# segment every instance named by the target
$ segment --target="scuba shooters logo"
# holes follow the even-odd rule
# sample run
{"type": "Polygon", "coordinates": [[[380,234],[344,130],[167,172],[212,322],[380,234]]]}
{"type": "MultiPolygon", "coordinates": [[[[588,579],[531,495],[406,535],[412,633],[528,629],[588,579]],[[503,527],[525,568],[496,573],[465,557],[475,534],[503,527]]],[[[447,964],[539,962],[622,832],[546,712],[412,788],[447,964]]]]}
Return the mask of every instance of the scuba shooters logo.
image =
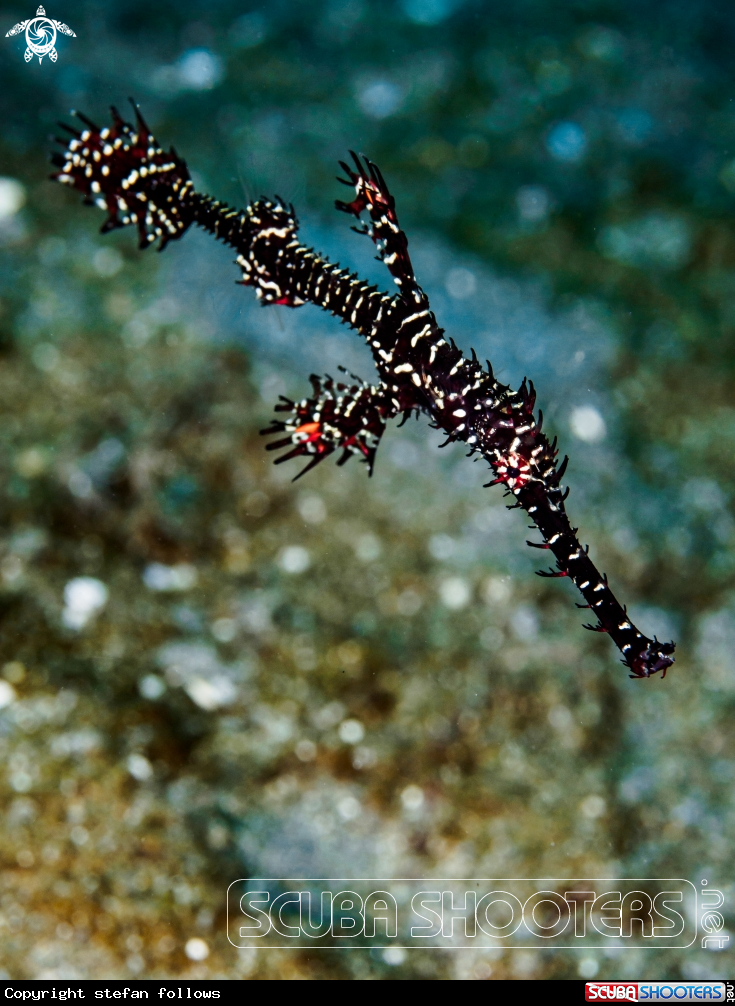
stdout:
{"type": "Polygon", "coordinates": [[[585,1000],[589,1002],[608,1002],[613,1000],[635,1002],[702,1002],[706,1001],[715,1002],[733,1001],[733,986],[731,982],[713,981],[711,982],[586,982],[585,987],[585,1000]]]}
{"type": "Polygon", "coordinates": [[[697,888],[684,879],[464,879],[253,879],[233,881],[228,890],[228,940],[236,947],[306,948],[333,947],[428,948],[606,948],[612,941],[633,947],[687,948],[697,941],[699,916],[697,888]]]}
{"type": "Polygon", "coordinates": [[[47,16],[44,7],[39,5],[35,17],[15,24],[6,34],[5,38],[24,33],[27,46],[24,55],[25,62],[30,62],[35,54],[38,58],[41,64],[44,56],[48,56],[52,62],[56,62],[58,55],[55,46],[58,31],[72,37],[76,37],[75,33],[65,24],[47,16]]]}

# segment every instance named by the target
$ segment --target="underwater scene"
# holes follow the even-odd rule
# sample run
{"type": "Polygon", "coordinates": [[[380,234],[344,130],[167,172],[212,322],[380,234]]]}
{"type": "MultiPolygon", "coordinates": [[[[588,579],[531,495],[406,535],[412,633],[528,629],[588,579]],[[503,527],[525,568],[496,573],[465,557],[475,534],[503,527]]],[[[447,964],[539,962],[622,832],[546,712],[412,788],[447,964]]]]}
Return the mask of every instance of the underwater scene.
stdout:
{"type": "Polygon", "coordinates": [[[16,979],[367,980],[715,980],[734,973],[735,826],[735,10],[720,0],[516,0],[304,0],[48,4],[54,37],[11,30],[33,18],[35,2],[0,2],[0,977],[16,979]],[[527,484],[513,452],[496,468],[411,409],[388,423],[373,458],[356,446],[344,467],[338,452],[302,475],[308,454],[275,465],[262,431],[285,416],[273,407],[314,397],[310,375],[373,385],[378,379],[369,342],[328,312],[286,296],[255,296],[232,249],[194,226],[163,250],[140,249],[135,225],[100,233],[107,215],[52,179],[50,156],[88,126],[111,127],[110,106],[135,123],[131,97],[163,149],[186,162],[193,189],[239,208],[276,196],[298,217],[298,240],[394,298],[394,265],[333,202],[352,196],[336,179],[353,150],[378,165],[393,197],[416,276],[446,337],[515,391],[532,380],[548,440],[556,439],[569,519],[631,621],[617,626],[677,649],[640,677],[586,607],[569,576],[553,573],[529,514],[510,498],[527,484]],[[228,887],[239,879],[405,878],[673,878],[719,897],[692,942],[617,938],[546,944],[521,929],[510,946],[270,947],[228,939],[228,887]]]}

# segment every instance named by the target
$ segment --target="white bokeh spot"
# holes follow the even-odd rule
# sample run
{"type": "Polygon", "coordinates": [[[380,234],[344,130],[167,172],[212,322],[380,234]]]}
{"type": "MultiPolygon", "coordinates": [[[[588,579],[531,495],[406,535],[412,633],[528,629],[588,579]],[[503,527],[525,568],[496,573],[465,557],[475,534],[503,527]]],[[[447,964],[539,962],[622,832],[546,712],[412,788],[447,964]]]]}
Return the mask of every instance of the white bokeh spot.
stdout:
{"type": "Polygon", "coordinates": [[[107,586],[98,579],[90,577],[77,577],[67,583],[64,590],[64,602],[65,606],[62,613],[62,622],[66,627],[77,630],[82,629],[107,603],[109,592],[107,586]]]}
{"type": "Polygon", "coordinates": [[[574,436],[587,443],[597,443],[605,438],[607,431],[606,423],[598,409],[593,406],[581,406],[573,409],[570,418],[570,427],[574,436]]]}

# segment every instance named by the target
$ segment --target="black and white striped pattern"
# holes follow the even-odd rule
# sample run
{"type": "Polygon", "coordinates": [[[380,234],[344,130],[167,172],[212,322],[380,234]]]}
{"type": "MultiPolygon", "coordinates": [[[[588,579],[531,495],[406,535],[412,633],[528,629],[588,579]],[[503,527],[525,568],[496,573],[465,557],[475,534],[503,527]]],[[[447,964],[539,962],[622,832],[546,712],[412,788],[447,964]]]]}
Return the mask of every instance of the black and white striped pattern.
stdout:
{"type": "Polygon", "coordinates": [[[310,460],[306,470],[339,449],[341,464],[353,454],[364,458],[370,469],[387,419],[422,411],[453,441],[461,441],[488,461],[498,483],[504,485],[515,506],[526,511],[543,540],[529,545],[552,552],[557,567],[538,575],[571,578],[596,619],[588,628],[610,634],[635,678],[664,672],[673,662],[674,644],[648,639],[634,627],[570,526],[560,482],[567,460],[557,467],[557,449],[542,432],[542,415],[534,416],[535,391],[525,380],[516,392],[496,381],[489,364],[484,369],[473,353],[468,361],[438,325],[426,296],[416,281],[408,252],[408,242],[398,223],[394,201],[377,166],[353,154],[355,168],[342,164],[356,195],[351,203],[336,203],[339,209],[369,221],[361,230],[374,241],[400,292],[389,296],[298,242],[298,223],[292,207],[263,198],[240,212],[194,191],[185,164],[173,151],[164,155],[139,115],[136,128],[124,123],[113,109],[113,127],[101,131],[88,120],[57,159],[57,180],[71,185],[109,213],[103,230],[133,224],[138,227],[142,248],[160,238],[162,247],[195,223],[235,249],[244,284],[253,287],[261,303],[295,307],[312,302],[340,319],[367,339],[381,380],[372,387],[360,382],[349,385],[313,377],[314,395],[297,404],[286,400],[278,409],[292,414],[263,432],[287,434],[270,447],[291,449],[280,461],[302,454],[310,460]]]}

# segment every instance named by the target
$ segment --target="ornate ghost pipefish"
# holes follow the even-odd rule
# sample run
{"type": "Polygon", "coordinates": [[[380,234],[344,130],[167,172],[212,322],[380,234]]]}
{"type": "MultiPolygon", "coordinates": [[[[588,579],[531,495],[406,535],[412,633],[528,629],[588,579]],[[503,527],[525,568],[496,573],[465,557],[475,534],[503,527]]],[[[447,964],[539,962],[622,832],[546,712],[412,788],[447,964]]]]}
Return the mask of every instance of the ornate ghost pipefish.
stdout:
{"type": "Polygon", "coordinates": [[[338,383],[312,375],[313,396],[296,403],[282,397],[276,411],[290,414],[272,424],[265,434],[286,434],[267,449],[290,448],[276,463],[302,455],[310,460],[299,476],[337,450],[340,465],[356,454],[371,468],[387,420],[424,411],[450,441],[461,441],[488,462],[495,476],[488,485],[501,484],[515,500],[511,507],[525,510],[543,539],[528,545],[552,552],[557,566],[537,575],[571,579],[597,621],[585,628],[610,634],[633,678],[647,678],[672,666],[675,644],[648,638],[636,628],[579,541],[567,515],[560,482],[569,459],[557,466],[556,437],[551,444],[542,431],[542,413],[534,417],[535,390],[525,378],[517,392],[496,381],[489,362],[484,370],[474,353],[468,360],[438,325],[427,297],[415,279],[406,236],[398,224],[395,203],[376,164],[352,154],[354,166],[340,163],[347,177],[339,180],[354,188],[354,200],[335,206],[364,222],[357,230],[371,238],[399,290],[391,297],[298,242],[295,210],[278,200],[259,199],[241,212],[195,191],[184,161],[172,150],[164,154],[136,108],[136,126],[126,123],[113,107],[111,127],[101,129],[82,115],[83,131],[66,128],[73,137],[53,159],[60,170],[51,177],[78,190],[108,214],[101,232],[136,225],[142,249],[160,239],[160,251],[195,223],[236,250],[244,286],[252,286],[261,303],[297,307],[310,302],[335,315],[367,340],[379,375],[379,383],[338,383]]]}

